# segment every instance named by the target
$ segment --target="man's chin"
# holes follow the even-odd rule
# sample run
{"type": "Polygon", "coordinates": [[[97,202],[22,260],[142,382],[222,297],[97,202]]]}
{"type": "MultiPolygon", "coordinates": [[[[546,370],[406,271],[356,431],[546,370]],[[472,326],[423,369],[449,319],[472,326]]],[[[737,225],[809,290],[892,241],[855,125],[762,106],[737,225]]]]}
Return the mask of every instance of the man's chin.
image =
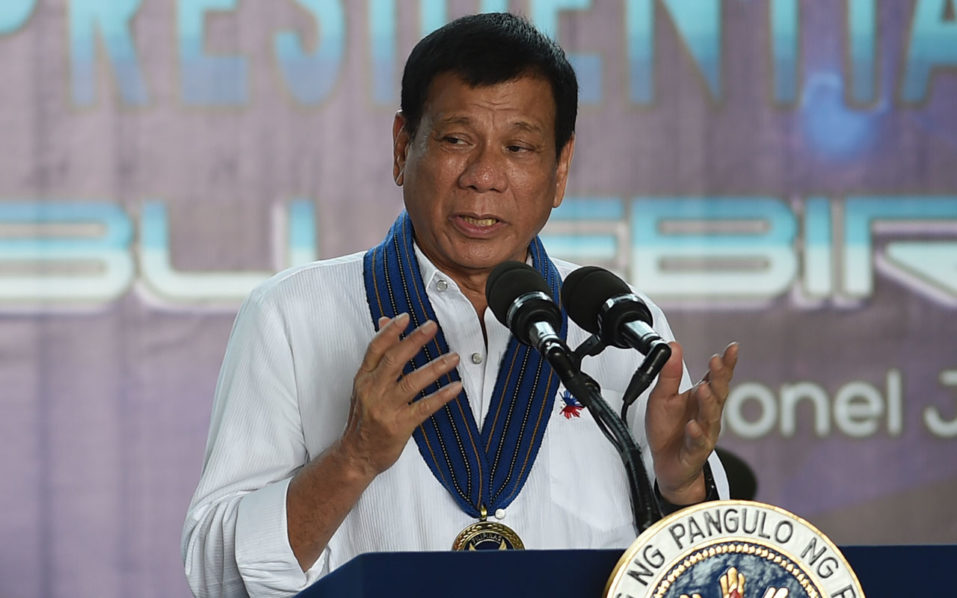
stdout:
{"type": "Polygon", "coordinates": [[[475,258],[461,261],[463,269],[476,273],[483,273],[487,275],[489,273],[502,263],[508,261],[526,261],[525,256],[492,255],[479,258],[475,258]]]}
{"type": "Polygon", "coordinates": [[[496,267],[506,261],[526,261],[528,251],[515,252],[503,251],[501,247],[496,247],[489,243],[478,242],[458,244],[454,250],[446,253],[446,263],[449,267],[469,276],[486,276],[496,267]]]}

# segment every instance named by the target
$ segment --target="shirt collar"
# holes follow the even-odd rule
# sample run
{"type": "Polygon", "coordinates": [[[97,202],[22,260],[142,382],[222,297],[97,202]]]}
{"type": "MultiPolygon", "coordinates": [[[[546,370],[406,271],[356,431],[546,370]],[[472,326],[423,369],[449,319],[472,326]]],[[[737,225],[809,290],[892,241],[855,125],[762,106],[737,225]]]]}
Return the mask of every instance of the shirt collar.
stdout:
{"type": "MultiPolygon", "coordinates": [[[[426,289],[431,289],[438,280],[444,280],[449,285],[458,290],[456,282],[448,275],[439,270],[420,249],[416,241],[413,240],[413,246],[423,283],[426,289]]],[[[527,252],[525,263],[531,266],[533,263],[531,253],[527,252]]]]}
{"type": "Polygon", "coordinates": [[[438,269],[420,249],[417,242],[413,241],[413,246],[423,283],[426,289],[432,289],[438,280],[443,280],[457,289],[455,281],[449,276],[438,269]]]}

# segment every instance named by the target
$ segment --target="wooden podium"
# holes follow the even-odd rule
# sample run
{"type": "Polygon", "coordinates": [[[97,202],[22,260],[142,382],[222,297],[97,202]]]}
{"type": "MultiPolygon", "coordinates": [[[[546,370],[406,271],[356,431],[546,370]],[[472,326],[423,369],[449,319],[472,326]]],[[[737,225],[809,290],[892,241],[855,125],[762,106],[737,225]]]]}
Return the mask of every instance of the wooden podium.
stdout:
{"type": "MultiPolygon", "coordinates": [[[[520,597],[578,598],[601,597],[607,580],[623,551],[615,550],[530,550],[518,551],[375,553],[361,555],[319,581],[299,595],[304,598],[381,597],[503,598],[520,597]]],[[[867,598],[900,598],[957,596],[957,545],[926,545],[922,546],[846,546],[841,549],[860,581],[867,598]]]]}

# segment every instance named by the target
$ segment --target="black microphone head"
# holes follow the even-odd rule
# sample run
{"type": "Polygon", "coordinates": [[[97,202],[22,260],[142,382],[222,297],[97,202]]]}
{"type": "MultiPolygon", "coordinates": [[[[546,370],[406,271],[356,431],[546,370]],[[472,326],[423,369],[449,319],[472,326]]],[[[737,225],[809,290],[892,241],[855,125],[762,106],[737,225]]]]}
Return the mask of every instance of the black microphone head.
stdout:
{"type": "Polygon", "coordinates": [[[506,325],[521,342],[529,344],[529,324],[536,321],[546,321],[557,330],[561,324],[561,313],[551,297],[551,291],[541,274],[533,268],[524,263],[515,261],[508,261],[500,264],[490,274],[486,284],[486,297],[489,307],[500,322],[506,325]]]}
{"type": "Polygon", "coordinates": [[[586,266],[573,271],[565,278],[561,291],[562,302],[570,318],[585,330],[593,334],[599,334],[609,344],[626,347],[621,340],[614,337],[621,322],[636,319],[652,325],[652,315],[644,302],[634,295],[630,287],[619,277],[606,269],[594,266],[586,266]],[[609,307],[606,302],[620,297],[624,298],[609,307]]]}
{"type": "Polygon", "coordinates": [[[595,266],[586,266],[573,271],[565,278],[561,291],[561,298],[569,317],[585,330],[597,335],[600,331],[599,318],[603,304],[610,298],[628,294],[632,292],[626,283],[608,270],[595,266]]]}

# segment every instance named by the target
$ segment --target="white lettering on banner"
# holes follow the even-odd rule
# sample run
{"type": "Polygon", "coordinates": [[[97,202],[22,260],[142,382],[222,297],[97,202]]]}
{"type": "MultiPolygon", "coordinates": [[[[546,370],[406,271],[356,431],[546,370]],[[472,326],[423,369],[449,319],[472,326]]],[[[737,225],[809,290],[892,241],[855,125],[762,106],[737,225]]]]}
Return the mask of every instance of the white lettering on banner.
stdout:
{"type": "MultiPolygon", "coordinates": [[[[952,418],[948,421],[941,415],[937,408],[933,406],[925,407],[923,415],[925,426],[936,436],[943,438],[953,438],[957,437],[957,409],[952,410],[955,412],[952,418]]],[[[940,371],[939,380],[942,386],[950,387],[957,392],[957,369],[940,371]]],[[[954,405],[957,406],[957,396],[955,396],[954,405]]]]}
{"type": "Polygon", "coordinates": [[[613,197],[568,197],[553,214],[541,237],[552,254],[581,263],[599,263],[619,272],[625,271],[630,282],[666,307],[752,309],[789,294],[797,307],[812,309],[829,302],[836,307],[854,307],[874,295],[874,269],[908,288],[946,307],[957,307],[957,196],[854,196],[843,200],[814,197],[788,203],[773,197],[710,197],[638,197],[629,202],[613,197]]]}
{"type": "MultiPolygon", "coordinates": [[[[831,200],[810,197],[804,205],[766,197],[749,198],[703,197],[637,198],[629,202],[613,197],[569,197],[554,213],[541,237],[552,255],[582,263],[596,263],[630,273],[629,281],[665,307],[753,309],[786,295],[800,308],[855,307],[874,294],[873,270],[886,274],[907,288],[946,307],[957,307],[957,197],[888,196],[831,200]],[[907,240],[890,239],[882,246],[875,242],[905,229],[907,240]],[[832,228],[832,219],[843,224],[832,228]]],[[[234,309],[249,291],[273,272],[177,272],[170,263],[171,248],[164,201],[145,201],[139,215],[138,238],[132,234],[134,218],[114,203],[81,201],[0,201],[0,312],[73,310],[77,303],[101,305],[115,300],[139,282],[156,307],[163,309],[234,309]],[[71,227],[92,225],[102,228],[102,235],[76,234],[71,227]],[[99,271],[90,274],[90,263],[99,271]]],[[[274,244],[286,249],[273,258],[277,269],[317,259],[317,228],[313,200],[295,200],[274,217],[274,244]]],[[[838,397],[844,430],[850,435],[869,434],[875,401],[868,389],[850,388],[851,401],[838,397]]],[[[785,402],[806,398],[820,404],[821,391],[804,385],[783,389],[785,402]]]]}
{"type": "Polygon", "coordinates": [[[736,385],[729,394],[724,413],[725,423],[730,432],[743,438],[754,439],[770,435],[776,430],[784,437],[795,437],[799,411],[811,414],[814,424],[814,433],[820,437],[830,436],[834,430],[851,438],[873,437],[882,432],[892,437],[900,436],[903,424],[903,385],[901,371],[890,368],[887,372],[883,390],[868,382],[859,380],[845,383],[830,398],[824,389],[814,382],[806,381],[781,385],[779,395],[765,385],[755,382],[747,382],[736,385]]]}
{"type": "MultiPolygon", "coordinates": [[[[287,96],[299,105],[318,106],[336,89],[349,52],[368,57],[363,69],[372,73],[367,92],[376,104],[394,106],[397,87],[396,76],[400,67],[399,40],[406,34],[421,38],[453,17],[445,1],[398,2],[394,0],[369,0],[365,3],[336,0],[299,0],[296,5],[318,40],[313,51],[306,52],[299,33],[287,30],[272,31],[273,64],[292,93],[287,96]],[[345,26],[353,17],[366,19],[365,28],[345,26]],[[355,31],[367,31],[362,42],[350,39],[355,31]],[[417,19],[401,19],[402,11],[416,12],[417,19]],[[406,22],[414,23],[415,32],[399,31],[406,22]],[[359,43],[368,44],[364,50],[355,51],[359,43]]],[[[886,101],[905,106],[920,105],[934,92],[933,80],[957,64],[957,26],[946,16],[947,0],[913,1],[910,16],[881,23],[875,0],[851,0],[845,3],[825,3],[833,19],[845,18],[843,47],[848,63],[846,86],[851,107],[866,108],[878,101],[883,78],[893,81],[886,101]],[[904,40],[905,47],[885,49],[878,42],[878,29],[894,27],[891,38],[904,40]],[[881,50],[904,58],[896,73],[882,73],[881,50]]],[[[623,0],[616,16],[618,40],[612,51],[624,55],[627,98],[633,105],[652,106],[661,101],[656,85],[659,22],[667,20],[687,51],[681,67],[696,73],[701,94],[717,107],[727,98],[727,71],[721,67],[728,62],[727,25],[719,0],[623,0]]],[[[155,106],[147,80],[163,78],[158,74],[146,72],[141,54],[146,40],[135,24],[144,0],[72,0],[54,3],[65,14],[69,30],[67,53],[71,73],[73,105],[90,107],[98,97],[100,63],[105,63],[116,82],[120,101],[127,106],[155,106]]],[[[213,107],[247,105],[253,102],[248,47],[241,46],[215,53],[207,51],[211,16],[233,20],[255,17],[237,0],[177,0],[172,26],[180,99],[188,105],[213,107]]],[[[800,66],[804,23],[816,20],[803,18],[797,0],[771,1],[767,29],[760,34],[773,40],[768,49],[771,72],[771,100],[778,106],[799,107],[805,85],[800,66]]],[[[590,0],[538,0],[528,3],[528,15],[538,27],[563,43],[579,75],[583,104],[600,104],[607,96],[607,53],[582,52],[561,35],[559,23],[566,19],[587,21],[597,4],[590,0]]],[[[37,0],[5,0],[0,3],[0,36],[9,35],[29,26],[37,0]]],[[[488,12],[508,9],[506,0],[473,0],[471,10],[488,12]]]]}
{"type": "MultiPolygon", "coordinates": [[[[723,416],[723,424],[728,433],[744,439],[754,440],[777,434],[786,438],[795,437],[799,431],[799,414],[809,423],[809,431],[820,438],[840,435],[857,439],[881,436],[897,438],[903,434],[905,397],[903,376],[900,369],[892,368],[886,371],[882,387],[865,380],[853,380],[842,385],[831,395],[819,383],[807,380],[781,384],[777,393],[768,385],[753,381],[743,381],[735,384],[728,397],[723,416]]],[[[937,375],[941,385],[955,391],[950,409],[944,410],[934,405],[922,407],[922,420],[927,433],[933,437],[951,439],[957,437],[957,369],[944,369],[937,375]]]]}
{"type": "MultiPolygon", "coordinates": [[[[903,430],[904,391],[902,373],[896,368],[887,371],[883,389],[863,380],[850,381],[839,388],[832,397],[819,384],[809,381],[781,384],[779,394],[767,385],[751,381],[736,384],[729,396],[724,413],[724,422],[729,432],[742,438],[755,439],[778,433],[783,437],[794,437],[797,432],[798,412],[810,415],[815,436],[826,437],[837,433],[853,438],[865,438],[885,434],[890,437],[899,437],[903,430]]],[[[956,392],[946,416],[938,406],[925,406],[922,412],[925,429],[934,437],[949,439],[957,437],[957,394],[956,392]]],[[[945,369],[938,374],[940,385],[957,391],[957,369],[945,369]]]]}
{"type": "MultiPolygon", "coordinates": [[[[137,283],[143,297],[160,309],[187,311],[206,310],[233,311],[252,289],[271,275],[272,271],[248,272],[179,272],[171,264],[170,236],[165,203],[154,201],[145,202],[140,212],[138,247],[134,247],[133,219],[118,205],[102,202],[43,201],[39,202],[0,202],[0,312],[25,313],[71,312],[103,307],[129,291],[137,283]]],[[[276,270],[317,259],[314,207],[311,201],[296,200],[273,210],[272,229],[276,240],[274,262],[276,270]]]]}

